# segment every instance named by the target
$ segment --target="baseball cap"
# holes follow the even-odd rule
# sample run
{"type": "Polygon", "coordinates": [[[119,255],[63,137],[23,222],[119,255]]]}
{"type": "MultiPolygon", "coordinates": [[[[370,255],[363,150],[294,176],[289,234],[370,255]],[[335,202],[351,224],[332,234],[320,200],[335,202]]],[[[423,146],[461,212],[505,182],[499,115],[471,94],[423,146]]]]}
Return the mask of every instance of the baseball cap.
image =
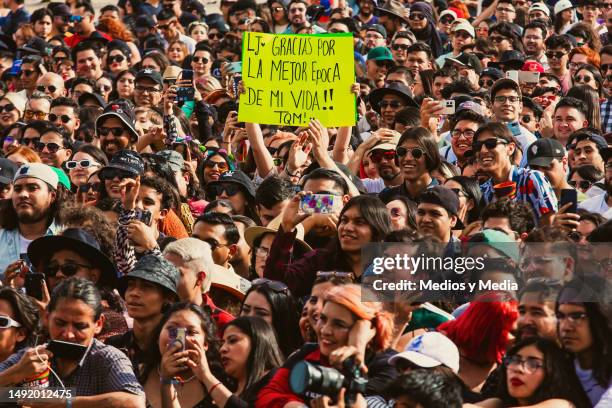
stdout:
{"type": "Polygon", "coordinates": [[[521,69],[521,71],[535,72],[543,73],[545,72],[544,68],[542,64],[536,61],[532,60],[527,60],[523,65],[521,69]]]}
{"type": "Polygon", "coordinates": [[[99,177],[100,179],[104,179],[105,171],[107,169],[117,169],[126,171],[136,176],[144,173],[144,164],[142,158],[137,152],[130,150],[121,150],[116,153],[112,157],[109,164],[100,170],[99,177]]]}
{"type": "Polygon", "coordinates": [[[369,31],[374,31],[380,34],[386,39],[387,37],[387,32],[383,25],[377,24],[373,24],[366,27],[366,32],[369,31]]]}
{"type": "Polygon", "coordinates": [[[51,46],[47,42],[42,39],[38,37],[34,37],[29,41],[17,50],[22,52],[22,54],[32,54],[46,56],[50,54],[51,46]]]}
{"type": "Polygon", "coordinates": [[[456,12],[452,10],[448,9],[442,11],[439,16],[439,20],[448,15],[450,15],[453,19],[454,21],[458,17],[456,12]]]}
{"type": "Polygon", "coordinates": [[[550,138],[540,138],[530,145],[527,150],[527,161],[530,166],[547,166],[555,159],[559,159],[565,157],[565,150],[562,144],[557,140],[550,138]]]}
{"type": "Polygon", "coordinates": [[[154,255],[145,255],[137,261],[132,270],[123,278],[123,291],[127,287],[127,281],[131,278],[137,278],[154,283],[166,289],[175,294],[177,294],[177,290],[180,274],[176,266],[162,257],[154,255]]]}
{"type": "Polygon", "coordinates": [[[79,96],[78,101],[79,106],[84,106],[86,101],[91,100],[93,100],[99,107],[103,108],[107,105],[106,104],[102,96],[96,93],[84,92],[79,96]]]}
{"type": "Polygon", "coordinates": [[[54,189],[56,189],[59,182],[59,179],[57,175],[50,166],[42,163],[29,163],[21,166],[18,170],[14,177],[13,182],[23,178],[35,178],[45,182],[50,185],[54,189]]]}
{"type": "Polygon", "coordinates": [[[96,120],[96,133],[106,118],[111,117],[116,117],[123,123],[126,129],[130,134],[132,143],[133,142],[137,141],[139,136],[134,124],[135,120],[132,106],[128,103],[122,100],[111,101],[105,108],[103,112],[96,120]]]}
{"type": "Polygon", "coordinates": [[[57,16],[71,16],[72,14],[70,9],[66,4],[62,3],[50,3],[47,7],[51,12],[54,17],[57,16]]]}
{"type": "Polygon", "coordinates": [[[27,98],[25,94],[25,90],[20,92],[9,92],[4,95],[2,99],[6,99],[10,101],[16,108],[20,112],[20,116],[23,115],[27,101],[27,98]]]}
{"type": "Polygon", "coordinates": [[[571,1],[569,0],[560,0],[555,4],[554,9],[554,13],[555,15],[567,9],[573,9],[574,7],[571,1]]]}
{"type": "Polygon", "coordinates": [[[372,60],[377,61],[388,61],[393,63],[393,56],[390,50],[386,47],[375,47],[370,50],[367,55],[367,59],[368,61],[372,60]]]}
{"type": "Polygon", "coordinates": [[[237,184],[243,187],[246,193],[253,198],[255,197],[255,186],[252,180],[243,172],[239,170],[225,172],[221,175],[218,180],[208,183],[206,187],[207,191],[217,185],[225,183],[232,183],[237,184]]]}
{"type": "Polygon", "coordinates": [[[484,229],[481,233],[481,240],[474,242],[470,242],[470,246],[476,246],[484,243],[491,247],[505,256],[511,259],[518,264],[520,255],[518,244],[507,233],[492,229],[484,229]]]}
{"type": "Polygon", "coordinates": [[[172,150],[162,150],[156,154],[166,159],[169,165],[173,172],[182,172],[184,164],[184,159],[181,154],[176,151],[172,150]]]}
{"type": "Polygon", "coordinates": [[[0,183],[5,185],[13,183],[13,180],[17,171],[18,171],[18,167],[15,163],[8,159],[4,158],[0,158],[0,183]]]}
{"type": "Polygon", "coordinates": [[[481,78],[483,76],[489,76],[495,80],[496,80],[500,79],[504,77],[503,71],[499,70],[501,69],[490,67],[486,67],[488,68],[483,69],[481,73],[480,74],[481,78]]]}
{"type": "Polygon", "coordinates": [[[607,142],[604,137],[596,133],[588,131],[581,131],[579,130],[570,136],[568,145],[572,147],[571,148],[575,147],[577,143],[581,141],[588,140],[592,141],[597,147],[598,151],[602,151],[602,150],[607,148],[608,146],[607,142]]]}
{"type": "Polygon", "coordinates": [[[155,27],[156,25],[155,21],[151,16],[147,15],[142,15],[137,18],[135,22],[135,28],[138,29],[151,29],[155,27]]]}
{"type": "MultiPolygon", "coordinates": [[[[459,211],[460,203],[458,195],[453,191],[446,187],[437,185],[424,191],[419,198],[419,203],[427,203],[441,206],[451,214],[457,216],[459,211]]],[[[462,229],[465,227],[459,217],[455,226],[453,229],[462,229]]]]}
{"type": "Polygon", "coordinates": [[[71,183],[69,178],[67,174],[61,169],[56,167],[51,166],[51,169],[57,174],[58,178],[58,184],[59,184],[63,185],[66,189],[70,191],[71,187],[71,183]]]}
{"type": "Polygon", "coordinates": [[[135,82],[136,82],[142,79],[149,79],[161,86],[163,86],[163,79],[160,73],[157,71],[150,68],[146,68],[141,70],[136,74],[135,82]]]}
{"type": "Polygon", "coordinates": [[[550,12],[549,8],[543,3],[539,2],[534,4],[529,8],[528,13],[528,14],[532,13],[534,11],[541,11],[550,17],[550,12]]]}
{"type": "Polygon", "coordinates": [[[454,58],[448,57],[447,60],[458,64],[464,66],[466,66],[474,70],[479,75],[482,71],[482,67],[479,59],[475,54],[463,52],[458,57],[454,58]]]}
{"type": "Polygon", "coordinates": [[[393,136],[393,140],[379,143],[370,149],[366,154],[375,150],[391,150],[395,151],[401,135],[397,134],[393,136]]]}
{"type": "Polygon", "coordinates": [[[403,352],[396,354],[389,359],[388,363],[394,365],[399,360],[407,360],[423,368],[431,368],[443,365],[450,368],[454,373],[458,373],[460,357],[458,348],[449,338],[438,332],[428,332],[412,339],[403,352]]]}
{"type": "Polygon", "coordinates": [[[466,22],[460,22],[459,24],[455,25],[453,29],[453,33],[461,30],[465,31],[473,38],[475,38],[475,32],[474,28],[470,23],[466,22]]]}

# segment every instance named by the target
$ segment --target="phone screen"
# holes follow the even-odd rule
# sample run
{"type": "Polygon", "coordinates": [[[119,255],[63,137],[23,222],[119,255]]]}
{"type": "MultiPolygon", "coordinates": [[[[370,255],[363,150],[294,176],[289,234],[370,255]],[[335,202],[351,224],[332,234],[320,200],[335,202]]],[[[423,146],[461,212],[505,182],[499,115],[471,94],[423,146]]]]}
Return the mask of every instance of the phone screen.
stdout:
{"type": "Polygon", "coordinates": [[[75,361],[82,359],[87,351],[88,347],[80,344],[62,341],[55,340],[51,340],[47,345],[47,350],[52,352],[54,356],[75,361]]]}
{"type": "Polygon", "coordinates": [[[27,295],[42,301],[43,295],[42,283],[44,279],[44,275],[41,273],[31,273],[33,272],[25,274],[25,281],[24,285],[27,295]]]}
{"type": "Polygon", "coordinates": [[[573,204],[564,212],[569,213],[577,213],[578,199],[577,194],[577,190],[573,189],[562,189],[561,191],[559,207],[565,206],[568,202],[573,204]]]}

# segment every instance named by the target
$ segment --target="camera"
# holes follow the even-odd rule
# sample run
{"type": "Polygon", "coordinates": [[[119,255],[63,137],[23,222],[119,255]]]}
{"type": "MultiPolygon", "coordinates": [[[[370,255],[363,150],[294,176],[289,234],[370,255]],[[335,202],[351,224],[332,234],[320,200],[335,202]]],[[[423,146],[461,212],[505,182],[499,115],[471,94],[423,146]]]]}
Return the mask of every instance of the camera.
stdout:
{"type": "Polygon", "coordinates": [[[329,396],[335,398],[343,387],[346,389],[345,394],[345,403],[348,405],[354,404],[358,393],[364,394],[368,381],[366,377],[362,375],[359,365],[357,365],[353,357],[344,361],[342,373],[334,368],[320,366],[304,361],[298,362],[292,369],[290,375],[290,386],[294,393],[301,394],[310,393],[329,396]]]}

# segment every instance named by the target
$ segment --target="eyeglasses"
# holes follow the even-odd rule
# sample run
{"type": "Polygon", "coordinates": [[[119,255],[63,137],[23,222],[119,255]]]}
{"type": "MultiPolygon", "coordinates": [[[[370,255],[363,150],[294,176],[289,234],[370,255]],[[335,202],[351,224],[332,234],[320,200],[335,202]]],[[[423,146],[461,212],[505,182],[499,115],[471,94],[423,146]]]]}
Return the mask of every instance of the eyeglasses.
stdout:
{"type": "Polygon", "coordinates": [[[199,63],[208,64],[210,60],[208,58],[204,57],[193,57],[192,60],[195,63],[199,63]]]}
{"type": "Polygon", "coordinates": [[[32,75],[36,72],[35,70],[23,69],[22,69],[20,73],[20,76],[30,77],[32,75]]]}
{"type": "Polygon", "coordinates": [[[375,163],[379,163],[383,160],[388,161],[392,161],[394,160],[396,156],[396,152],[392,150],[385,151],[379,150],[375,150],[371,155],[371,160],[375,163]]]}
{"type": "Polygon", "coordinates": [[[551,257],[536,256],[532,256],[534,257],[525,257],[521,259],[520,264],[520,269],[525,270],[529,265],[533,264],[537,267],[541,267],[553,261],[555,259],[551,257]]]}
{"type": "Polygon", "coordinates": [[[519,366],[527,373],[530,374],[544,367],[543,363],[538,359],[531,357],[529,357],[524,360],[518,355],[509,356],[504,359],[504,363],[506,367],[511,368],[515,368],[519,366]]]}
{"type": "Polygon", "coordinates": [[[421,148],[418,147],[410,149],[400,146],[401,147],[397,147],[396,152],[397,156],[402,158],[408,154],[409,151],[410,153],[415,160],[419,160],[422,157],[426,155],[425,151],[421,148]]]}
{"type": "Polygon", "coordinates": [[[34,145],[40,141],[40,137],[37,137],[33,138],[24,138],[19,142],[23,145],[27,146],[34,145]]]}
{"type": "Polygon", "coordinates": [[[24,113],[24,119],[28,121],[33,119],[38,120],[44,120],[48,114],[44,112],[30,110],[26,110],[24,113]]]}
{"type": "Polygon", "coordinates": [[[579,75],[578,75],[574,77],[576,83],[589,83],[592,79],[593,81],[593,77],[589,75],[583,75],[585,76],[579,75]]]}
{"type": "Polygon", "coordinates": [[[601,3],[600,2],[599,7],[603,9],[608,9],[612,8],[612,3],[601,3]]]}
{"type": "Polygon", "coordinates": [[[0,329],[6,329],[12,327],[18,328],[22,325],[8,316],[2,315],[0,315],[0,329]]]}
{"type": "Polygon", "coordinates": [[[282,282],[268,279],[264,278],[259,278],[252,281],[251,284],[252,287],[265,287],[270,289],[277,293],[285,293],[289,290],[286,284],[282,282]]]}
{"type": "Polygon", "coordinates": [[[100,171],[99,176],[100,179],[108,180],[112,180],[118,178],[121,180],[129,178],[135,179],[136,175],[130,172],[124,170],[113,168],[105,168],[100,171]]]}
{"type": "Polygon", "coordinates": [[[565,314],[561,312],[557,312],[556,317],[558,321],[559,322],[563,321],[567,319],[570,323],[575,324],[579,324],[582,320],[587,318],[588,316],[586,313],[582,312],[572,312],[565,314]]]}
{"type": "Polygon", "coordinates": [[[51,122],[55,122],[59,119],[60,119],[62,123],[67,123],[71,120],[70,116],[66,115],[62,115],[50,114],[48,116],[48,120],[51,122]]]}
{"type": "Polygon", "coordinates": [[[409,17],[409,20],[424,20],[425,18],[425,16],[423,14],[419,13],[410,13],[409,17]]]}
{"type": "Polygon", "coordinates": [[[548,59],[552,59],[552,58],[556,59],[560,59],[567,54],[565,52],[561,51],[547,51],[545,54],[548,59]]]}
{"type": "Polygon", "coordinates": [[[74,262],[67,262],[62,265],[55,263],[50,264],[45,267],[44,271],[45,275],[51,277],[55,277],[60,270],[64,276],[68,277],[73,276],[77,273],[80,268],[89,269],[93,269],[93,267],[88,265],[81,264],[74,262]]]}
{"type": "Polygon", "coordinates": [[[119,137],[124,134],[125,130],[121,127],[111,127],[113,128],[107,127],[102,127],[98,128],[98,134],[101,136],[108,136],[111,132],[113,136],[118,137],[119,137]]]}
{"type": "Polygon", "coordinates": [[[211,192],[212,192],[214,196],[219,196],[223,192],[225,192],[229,197],[236,195],[239,191],[240,193],[240,186],[236,184],[232,183],[226,183],[222,184],[213,184],[211,187],[211,192]]]}
{"type": "Polygon", "coordinates": [[[382,101],[378,104],[380,108],[385,108],[389,107],[393,109],[397,109],[402,107],[403,106],[401,102],[397,101],[382,101]]]}
{"type": "Polygon", "coordinates": [[[222,172],[225,172],[229,170],[229,165],[225,162],[216,162],[211,160],[207,160],[204,164],[206,168],[213,169],[216,167],[222,172]]]}
{"type": "Polygon", "coordinates": [[[484,79],[480,79],[478,83],[479,83],[479,86],[484,87],[490,87],[493,85],[494,81],[491,79],[486,80],[484,79]]]}
{"type": "Polygon", "coordinates": [[[493,36],[489,36],[489,38],[492,42],[496,43],[500,43],[505,40],[508,40],[508,38],[503,36],[499,36],[491,35],[493,36]]]}
{"type": "Polygon", "coordinates": [[[83,168],[98,167],[102,165],[98,163],[91,160],[85,159],[86,160],[74,161],[66,161],[65,165],[67,169],[74,169],[78,167],[83,168]]]}
{"type": "Polygon", "coordinates": [[[94,192],[100,192],[101,190],[101,183],[97,182],[99,183],[88,183],[84,184],[79,187],[79,192],[83,193],[87,193],[91,190],[94,192]]]}
{"type": "Polygon", "coordinates": [[[518,96],[495,96],[494,100],[496,103],[503,104],[507,102],[508,101],[511,103],[516,103],[520,101],[522,99],[518,96]]]}
{"type": "Polygon", "coordinates": [[[213,238],[209,238],[201,240],[209,244],[211,248],[211,251],[214,251],[220,247],[226,247],[229,245],[227,244],[223,244],[218,242],[213,238]]]}
{"type": "Polygon", "coordinates": [[[159,88],[143,86],[141,85],[136,85],[135,87],[135,91],[136,90],[143,93],[147,92],[150,93],[158,93],[162,91],[159,88]]]}
{"type": "Polygon", "coordinates": [[[53,85],[46,86],[44,85],[38,85],[36,88],[39,92],[46,93],[47,89],[50,93],[55,93],[57,89],[58,88],[53,85]]]}
{"type": "Polygon", "coordinates": [[[395,51],[406,51],[408,50],[410,46],[405,44],[393,44],[391,48],[395,51]]]}
{"type": "Polygon", "coordinates": [[[34,144],[35,148],[38,152],[43,152],[45,148],[51,153],[56,153],[61,149],[64,147],[56,143],[44,143],[39,141],[34,144]]]}
{"type": "Polygon", "coordinates": [[[576,180],[569,180],[568,182],[573,188],[583,190],[588,190],[592,185],[592,183],[586,180],[574,181],[576,180]]]}
{"type": "Polygon", "coordinates": [[[125,59],[126,58],[122,55],[115,55],[107,57],[107,60],[108,64],[111,64],[116,61],[116,62],[120,63],[124,61],[125,59]]]}
{"type": "Polygon", "coordinates": [[[485,146],[487,150],[492,150],[496,148],[498,144],[506,145],[509,143],[508,142],[502,139],[496,138],[490,138],[483,141],[474,141],[472,145],[472,151],[477,152],[481,151],[483,145],[484,146],[485,146]]]}
{"type": "Polygon", "coordinates": [[[451,133],[452,137],[454,137],[458,138],[462,136],[463,136],[467,139],[470,139],[474,137],[475,133],[475,131],[468,129],[463,130],[461,129],[453,129],[451,133]]]}
{"type": "Polygon", "coordinates": [[[10,104],[3,105],[5,106],[0,106],[0,113],[4,112],[8,113],[16,109],[16,107],[12,104],[8,103],[10,104]]]}
{"type": "Polygon", "coordinates": [[[209,33],[208,35],[209,39],[222,39],[224,36],[224,34],[220,33],[209,33]]]}

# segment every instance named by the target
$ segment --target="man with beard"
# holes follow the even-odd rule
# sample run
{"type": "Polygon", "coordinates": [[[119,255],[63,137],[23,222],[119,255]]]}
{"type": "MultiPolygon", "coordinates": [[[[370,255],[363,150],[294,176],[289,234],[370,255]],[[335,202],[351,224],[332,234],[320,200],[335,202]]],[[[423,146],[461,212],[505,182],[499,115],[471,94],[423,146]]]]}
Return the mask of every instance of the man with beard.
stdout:
{"type": "Polygon", "coordinates": [[[70,8],[66,4],[60,3],[52,3],[47,7],[51,12],[53,16],[52,25],[52,29],[51,36],[59,35],[64,36],[68,34],[68,30],[72,27],[70,21],[72,14],[70,8]]]}
{"type": "Polygon", "coordinates": [[[374,84],[376,88],[382,88],[385,84],[386,76],[390,68],[392,68],[395,64],[391,53],[387,47],[376,47],[368,51],[366,63],[366,76],[369,81],[374,84]]]}
{"type": "MultiPolygon", "coordinates": [[[[308,5],[305,0],[293,0],[288,4],[289,25],[283,34],[294,34],[303,25],[308,22],[307,19],[306,13],[308,5]]],[[[312,27],[314,35],[325,32],[322,28],[314,24],[313,23],[312,27]]]]}
{"type": "Polygon", "coordinates": [[[132,149],[132,145],[138,140],[138,134],[134,126],[134,122],[133,109],[126,103],[113,102],[107,106],[102,114],[96,121],[96,132],[100,141],[100,147],[109,159],[116,153],[121,150],[132,149]]]}
{"type": "Polygon", "coordinates": [[[546,26],[540,22],[530,22],[525,28],[522,39],[526,55],[528,60],[534,60],[542,64],[545,70],[549,70],[548,62],[545,54],[546,48],[544,42],[548,34],[546,26]]]}
{"type": "Polygon", "coordinates": [[[374,16],[374,12],[376,5],[375,1],[371,0],[359,0],[358,3],[359,8],[359,12],[354,18],[360,22],[365,25],[375,25],[378,21],[378,17],[374,16]]]}
{"type": "MultiPolygon", "coordinates": [[[[384,184],[384,188],[390,188],[398,186],[402,184],[403,180],[402,172],[396,159],[396,153],[395,151],[400,137],[399,133],[394,132],[392,140],[382,140],[377,144],[368,152],[365,154],[370,156],[370,160],[374,163],[380,178],[384,184]]],[[[378,132],[381,133],[387,129],[382,129],[378,132]]]]}
{"type": "Polygon", "coordinates": [[[65,41],[66,45],[72,48],[74,47],[83,41],[93,37],[94,36],[98,38],[101,37],[109,41],[113,39],[109,35],[96,30],[95,21],[95,11],[92,5],[88,2],[80,2],[75,5],[75,8],[73,18],[75,22],[74,29],[75,34],[69,37],[66,37],[65,41]]]}
{"type": "Polygon", "coordinates": [[[528,280],[519,297],[519,307],[518,305],[519,316],[517,321],[518,339],[521,340],[530,337],[542,337],[557,341],[557,321],[555,311],[555,302],[561,285],[560,281],[543,278],[534,278],[528,280]]]}
{"type": "Polygon", "coordinates": [[[383,26],[378,24],[374,24],[366,28],[365,40],[364,45],[364,52],[361,54],[366,54],[370,49],[377,47],[386,46],[387,34],[386,30],[383,26]]]}
{"type": "Polygon", "coordinates": [[[147,68],[138,72],[135,79],[134,98],[135,105],[138,107],[144,107],[151,108],[159,106],[162,100],[163,84],[163,79],[159,72],[149,68],[147,68]]]}
{"type": "Polygon", "coordinates": [[[581,203],[579,207],[588,211],[602,214],[603,217],[607,219],[612,219],[612,148],[608,147],[600,152],[605,164],[605,193],[588,199],[581,203]]]}
{"type": "Polygon", "coordinates": [[[382,123],[381,126],[389,129],[394,129],[395,116],[398,111],[405,107],[409,106],[418,107],[412,96],[410,89],[401,83],[391,83],[386,87],[377,89],[372,92],[369,99],[373,109],[380,114],[382,123]]]}
{"type": "Polygon", "coordinates": [[[101,55],[99,48],[93,42],[85,41],[87,42],[82,42],[75,46],[72,52],[73,61],[75,61],[76,67],[76,72],[79,77],[90,79],[96,81],[102,76],[103,72],[99,55],[101,55]]]}
{"type": "Polygon", "coordinates": [[[63,128],[69,135],[70,139],[74,140],[75,131],[80,127],[80,120],[78,116],[78,104],[73,99],[65,97],[60,97],[52,101],[49,115],[47,120],[57,127],[63,128]]]}
{"type": "Polygon", "coordinates": [[[0,218],[1,222],[0,237],[0,270],[2,274],[9,265],[21,259],[27,259],[27,249],[30,243],[35,239],[45,235],[55,235],[60,231],[55,222],[55,217],[59,208],[58,203],[58,175],[48,166],[41,163],[30,163],[22,166],[15,175],[13,182],[12,202],[5,205],[1,211],[0,218]]]}

